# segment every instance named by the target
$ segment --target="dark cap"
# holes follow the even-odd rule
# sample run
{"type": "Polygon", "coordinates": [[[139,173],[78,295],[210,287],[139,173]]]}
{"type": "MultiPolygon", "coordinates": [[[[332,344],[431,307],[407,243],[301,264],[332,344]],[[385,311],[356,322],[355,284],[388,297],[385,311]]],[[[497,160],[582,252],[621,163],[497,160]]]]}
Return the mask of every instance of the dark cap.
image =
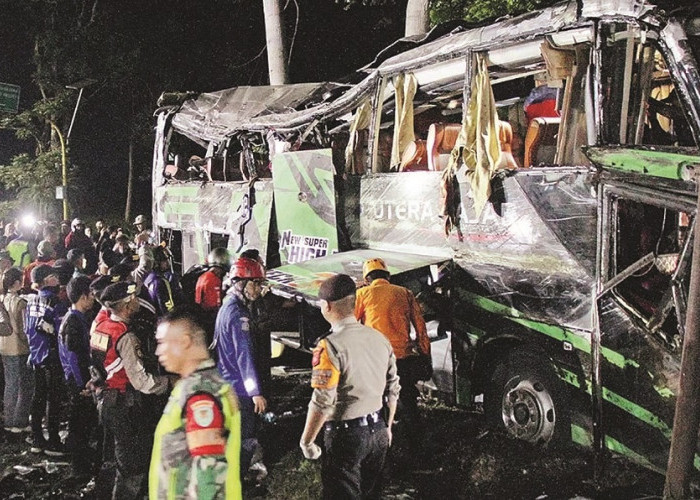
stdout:
{"type": "Polygon", "coordinates": [[[349,276],[345,274],[338,274],[325,280],[321,285],[319,291],[319,298],[328,302],[332,302],[337,301],[351,295],[355,295],[356,287],[354,280],[349,276]]]}
{"type": "Polygon", "coordinates": [[[90,283],[90,289],[98,300],[100,299],[101,295],[105,288],[112,284],[117,283],[120,281],[119,277],[109,276],[104,275],[96,278],[90,283]]]}
{"type": "Polygon", "coordinates": [[[45,279],[52,274],[57,275],[56,271],[50,265],[44,264],[40,264],[32,269],[30,275],[32,283],[42,284],[45,279]]]}
{"type": "Polygon", "coordinates": [[[9,260],[13,265],[14,263],[14,259],[13,259],[8,251],[2,250],[4,251],[0,251],[0,260],[2,260],[4,259],[9,260]]]}
{"type": "Polygon", "coordinates": [[[112,284],[106,287],[100,296],[100,300],[105,306],[110,307],[119,302],[135,294],[136,292],[136,284],[125,282],[120,282],[118,283],[112,284]]]}
{"type": "Polygon", "coordinates": [[[75,268],[68,260],[64,259],[59,259],[53,264],[52,268],[54,272],[58,277],[61,285],[64,286],[69,282],[74,272],[75,268]]]}

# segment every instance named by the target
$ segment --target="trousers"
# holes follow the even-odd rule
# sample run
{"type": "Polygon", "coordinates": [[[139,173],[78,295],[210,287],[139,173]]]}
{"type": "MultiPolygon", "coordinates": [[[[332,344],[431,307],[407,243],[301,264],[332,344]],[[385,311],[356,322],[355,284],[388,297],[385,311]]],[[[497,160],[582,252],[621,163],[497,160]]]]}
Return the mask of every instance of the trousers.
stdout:
{"type": "Polygon", "coordinates": [[[2,361],[4,372],[5,387],[4,390],[4,426],[8,428],[13,427],[23,428],[27,426],[29,421],[29,415],[32,402],[34,387],[34,377],[32,371],[27,365],[27,361],[28,355],[2,355],[2,361]]]}
{"type": "Polygon", "coordinates": [[[116,500],[121,499],[142,497],[146,490],[146,483],[153,436],[144,422],[142,409],[140,404],[130,404],[125,394],[109,389],[105,394],[102,409],[102,416],[103,424],[113,437],[114,441],[114,455],[116,463],[116,472],[112,498],[116,500]]]}
{"type": "Polygon", "coordinates": [[[59,431],[60,419],[60,405],[63,392],[63,371],[60,364],[48,361],[43,366],[34,366],[35,387],[31,411],[31,422],[32,432],[35,442],[43,442],[42,421],[45,414],[47,416],[49,441],[53,443],[60,443],[59,431]]]}
{"type": "Polygon", "coordinates": [[[382,473],[389,445],[388,433],[385,422],[381,420],[375,424],[360,427],[340,428],[332,428],[326,427],[324,431],[324,443],[325,451],[322,457],[322,476],[323,498],[327,500],[352,499],[380,499],[382,473]]]}

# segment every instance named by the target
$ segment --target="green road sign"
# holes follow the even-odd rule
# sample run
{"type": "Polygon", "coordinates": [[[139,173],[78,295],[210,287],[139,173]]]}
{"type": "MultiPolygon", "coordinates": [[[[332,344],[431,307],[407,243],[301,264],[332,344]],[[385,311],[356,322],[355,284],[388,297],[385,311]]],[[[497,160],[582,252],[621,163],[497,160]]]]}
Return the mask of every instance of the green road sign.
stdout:
{"type": "Polygon", "coordinates": [[[9,112],[14,113],[18,112],[20,92],[20,86],[6,83],[0,83],[0,112],[9,112]]]}

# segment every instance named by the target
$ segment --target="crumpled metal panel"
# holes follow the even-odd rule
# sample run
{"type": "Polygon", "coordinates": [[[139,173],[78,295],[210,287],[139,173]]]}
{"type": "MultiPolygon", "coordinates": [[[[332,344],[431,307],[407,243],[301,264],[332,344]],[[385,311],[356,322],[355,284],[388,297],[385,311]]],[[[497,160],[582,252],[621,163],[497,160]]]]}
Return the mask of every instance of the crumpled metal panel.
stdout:
{"type": "Polygon", "coordinates": [[[645,0],[583,0],[581,13],[582,17],[591,18],[598,18],[608,16],[624,16],[640,18],[656,7],[645,0]]]}
{"type": "Polygon", "coordinates": [[[460,180],[462,207],[461,227],[464,237],[462,242],[453,232],[446,240],[439,214],[441,172],[414,172],[402,174],[378,174],[362,178],[361,187],[359,229],[352,234],[354,246],[438,256],[453,256],[455,261],[474,282],[472,289],[533,318],[549,323],[584,329],[591,329],[591,299],[595,262],[596,202],[592,172],[585,169],[526,170],[504,179],[496,178],[493,182],[491,200],[478,218],[475,214],[469,184],[463,176],[460,180]]]}
{"type": "Polygon", "coordinates": [[[201,258],[208,251],[209,233],[230,234],[228,249],[236,253],[248,248],[257,248],[262,255],[266,255],[273,194],[272,180],[264,179],[255,183],[254,203],[250,212],[248,184],[244,182],[187,184],[167,184],[156,188],[154,192],[154,205],[157,218],[154,222],[158,227],[182,230],[194,235],[197,242],[192,245],[201,258]]]}
{"type": "Polygon", "coordinates": [[[186,101],[173,119],[173,128],[197,142],[222,141],[234,131],[242,129],[241,125],[261,116],[275,114],[283,115],[315,100],[320,100],[323,93],[341,86],[334,83],[324,82],[320,83],[306,83],[275,86],[242,86],[215,92],[203,93],[193,100],[186,101]]]}
{"type": "Polygon", "coordinates": [[[408,66],[418,66],[428,63],[433,63],[441,58],[448,59],[466,53],[469,49],[487,44],[496,45],[499,40],[510,40],[562,29],[577,23],[577,2],[571,1],[558,4],[550,8],[525,14],[486,26],[459,33],[451,34],[388,59],[379,66],[379,71],[383,74],[392,74],[408,66]]]}

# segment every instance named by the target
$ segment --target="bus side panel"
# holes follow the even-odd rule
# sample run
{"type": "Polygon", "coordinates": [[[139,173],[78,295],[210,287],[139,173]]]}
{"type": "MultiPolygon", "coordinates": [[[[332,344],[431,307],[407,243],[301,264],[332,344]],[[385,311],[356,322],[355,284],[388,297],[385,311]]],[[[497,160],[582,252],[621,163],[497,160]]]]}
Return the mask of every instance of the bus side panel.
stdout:
{"type": "Polygon", "coordinates": [[[334,172],[331,149],[281,153],[274,156],[272,165],[275,195],[275,211],[280,241],[279,250],[282,265],[297,263],[338,252],[338,240],[335,211],[334,172]]]}
{"type": "Polygon", "coordinates": [[[262,255],[266,256],[273,194],[271,180],[261,180],[256,182],[253,191],[245,182],[227,183],[179,184],[166,184],[155,189],[155,201],[157,219],[155,223],[159,228],[183,230],[183,270],[187,270],[191,265],[203,263],[210,248],[210,233],[228,235],[228,248],[234,253],[239,253],[248,248],[257,248],[262,255]]]}

